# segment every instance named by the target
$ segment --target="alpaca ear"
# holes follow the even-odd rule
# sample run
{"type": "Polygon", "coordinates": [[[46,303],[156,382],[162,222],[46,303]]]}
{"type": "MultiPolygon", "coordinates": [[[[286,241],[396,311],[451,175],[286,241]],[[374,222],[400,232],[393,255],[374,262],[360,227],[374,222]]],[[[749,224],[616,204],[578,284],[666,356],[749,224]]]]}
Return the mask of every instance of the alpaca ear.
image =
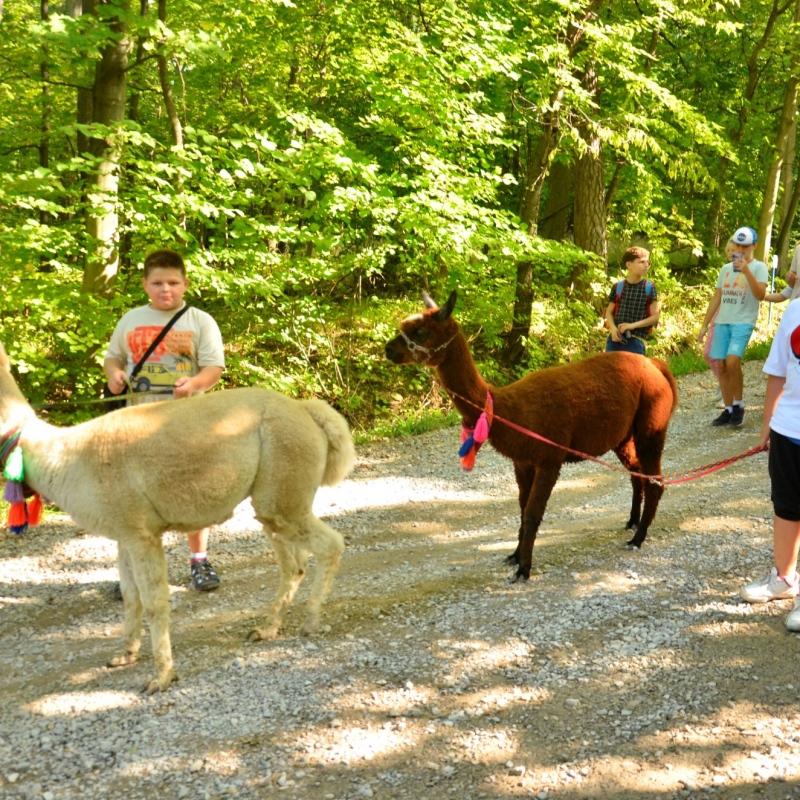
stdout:
{"type": "Polygon", "coordinates": [[[457,291],[453,290],[446,303],[445,306],[440,309],[435,316],[438,322],[446,322],[450,317],[456,304],[457,296],[457,291]]]}
{"type": "Polygon", "coordinates": [[[428,309],[438,309],[438,306],[434,300],[430,296],[426,291],[423,291],[422,296],[424,305],[428,309]]]}
{"type": "Polygon", "coordinates": [[[10,363],[7,354],[1,342],[0,345],[0,368],[6,371],[10,371],[10,363]]]}

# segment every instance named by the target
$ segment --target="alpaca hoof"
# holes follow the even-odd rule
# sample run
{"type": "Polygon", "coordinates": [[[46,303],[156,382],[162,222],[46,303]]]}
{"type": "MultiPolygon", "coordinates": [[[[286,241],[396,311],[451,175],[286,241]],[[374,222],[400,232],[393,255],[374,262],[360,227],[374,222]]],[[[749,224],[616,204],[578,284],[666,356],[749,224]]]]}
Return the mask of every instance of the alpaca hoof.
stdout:
{"type": "Polygon", "coordinates": [[[127,666],[136,663],[139,657],[137,653],[128,651],[121,655],[113,658],[107,663],[108,668],[113,668],[127,666]]]}
{"type": "Polygon", "coordinates": [[[635,539],[631,539],[625,545],[628,550],[634,551],[638,551],[641,547],[641,543],[636,541],[635,539]]]}
{"type": "Polygon", "coordinates": [[[306,619],[299,630],[301,636],[307,637],[317,633],[320,627],[320,620],[315,618],[316,619],[306,619]]]}
{"type": "Polygon", "coordinates": [[[157,692],[166,691],[172,683],[178,680],[176,673],[172,670],[170,670],[162,677],[157,676],[148,681],[143,688],[142,691],[148,695],[151,695],[157,692]]]}
{"type": "Polygon", "coordinates": [[[639,521],[640,520],[635,520],[631,519],[625,526],[625,530],[634,530],[638,527],[639,521]]]}
{"type": "Polygon", "coordinates": [[[515,552],[504,559],[504,563],[509,566],[514,566],[518,565],[519,561],[518,555],[515,552]]]}
{"type": "Polygon", "coordinates": [[[275,625],[265,629],[255,629],[250,632],[248,636],[248,641],[253,642],[273,640],[276,638],[278,629],[275,625]]]}
{"type": "Polygon", "coordinates": [[[512,579],[511,583],[516,583],[522,581],[529,581],[529,569],[525,570],[519,569],[516,573],[512,579]]]}

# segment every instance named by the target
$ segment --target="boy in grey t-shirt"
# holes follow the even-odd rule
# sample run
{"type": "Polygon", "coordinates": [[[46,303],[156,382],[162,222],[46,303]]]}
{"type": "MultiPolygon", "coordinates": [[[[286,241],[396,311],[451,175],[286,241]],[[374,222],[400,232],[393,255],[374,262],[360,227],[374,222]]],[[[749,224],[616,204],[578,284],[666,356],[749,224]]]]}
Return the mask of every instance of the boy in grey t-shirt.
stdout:
{"type": "Polygon", "coordinates": [[[731,238],[732,250],[731,262],[721,267],[715,290],[697,337],[702,344],[715,313],[719,310],[715,325],[714,337],[710,357],[719,361],[719,381],[725,409],[711,424],[715,426],[739,426],[743,424],[744,416],[742,358],[756,324],[760,302],[766,295],[768,276],[767,265],[752,258],[758,238],[756,231],[748,226],[736,230],[731,238]]]}
{"type": "MultiPolygon", "coordinates": [[[[156,393],[139,398],[156,401],[185,398],[213,387],[222,375],[225,364],[222,338],[218,327],[211,315],[191,307],[167,334],[147,360],[137,379],[138,391],[156,393]]],[[[111,392],[121,395],[129,381],[130,372],[168,321],[185,305],[183,297],[188,287],[185,264],[180,254],[170,250],[159,250],[149,254],[144,263],[143,288],[150,301],[148,305],[133,309],[123,316],[113,333],[104,362],[104,369],[111,392]]],[[[219,587],[220,579],[207,558],[209,529],[188,533],[192,586],[199,591],[210,591],[219,587]]]]}

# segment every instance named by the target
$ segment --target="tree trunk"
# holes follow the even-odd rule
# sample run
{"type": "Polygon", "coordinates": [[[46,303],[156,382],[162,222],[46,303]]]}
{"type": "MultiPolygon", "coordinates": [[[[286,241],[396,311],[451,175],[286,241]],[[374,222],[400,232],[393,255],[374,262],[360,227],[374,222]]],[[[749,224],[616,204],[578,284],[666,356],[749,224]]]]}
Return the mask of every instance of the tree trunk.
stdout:
{"type": "MultiPolygon", "coordinates": [[[[42,109],[41,124],[41,132],[39,144],[39,164],[43,169],[48,169],[50,165],[50,148],[52,117],[52,103],[49,66],[49,50],[47,44],[42,44],[41,50],[40,74],[42,87],[41,94],[42,109]]],[[[53,268],[48,252],[42,251],[39,255],[39,272],[51,272],[53,268]]],[[[40,0],[40,18],[44,23],[50,19],[49,0],[40,0]]],[[[50,213],[42,208],[39,212],[39,223],[44,226],[50,225],[50,213]]]]}
{"type": "MultiPolygon", "coordinates": [[[[596,253],[605,263],[607,259],[607,237],[606,198],[602,146],[602,142],[596,127],[589,120],[578,127],[584,147],[584,151],[577,160],[575,167],[574,239],[576,245],[584,250],[596,253]]],[[[583,269],[579,267],[573,272],[573,282],[577,296],[584,301],[592,300],[592,290],[583,269]]],[[[597,75],[591,63],[587,68],[582,81],[584,88],[595,99],[598,95],[597,75]]]]}
{"type": "MultiPolygon", "coordinates": [[[[119,145],[111,133],[104,137],[90,139],[90,153],[99,159],[98,167],[89,179],[90,185],[86,218],[86,232],[89,239],[84,269],[83,291],[108,296],[112,294],[118,269],[118,230],[119,222],[117,211],[119,145]]],[[[93,92],[93,122],[113,129],[124,119],[126,95],[126,76],[130,43],[127,34],[126,16],[129,10],[129,0],[109,0],[109,4],[117,5],[122,12],[121,17],[110,23],[110,28],[118,38],[104,48],[96,65],[93,92]]]]}
{"type": "Polygon", "coordinates": [[[782,179],[783,189],[782,193],[779,234],[775,249],[778,255],[782,274],[788,271],[788,267],[791,260],[789,257],[790,241],[788,233],[792,227],[797,209],[791,210],[791,200],[794,195],[796,183],[794,176],[797,136],[797,115],[795,119],[785,146],[784,160],[782,172],[782,179]],[[785,229],[788,235],[783,235],[785,229]]]}
{"type": "Polygon", "coordinates": [[[561,103],[564,92],[563,88],[558,88],[550,99],[550,110],[545,117],[542,134],[539,138],[533,151],[526,160],[526,175],[523,195],[520,208],[520,217],[529,235],[535,235],[537,230],[542,190],[556,142],[560,123],[561,103]]]}
{"type": "MultiPolygon", "coordinates": [[[[140,99],[141,101],[141,91],[137,88],[132,87],[128,104],[128,119],[138,122],[140,99]]],[[[146,55],[146,47],[149,39],[149,35],[140,35],[137,39],[134,67],[142,63],[146,55]]],[[[140,4],[139,13],[142,18],[146,17],[149,11],[149,0],[140,0],[140,4]]]]}
{"type": "Polygon", "coordinates": [[[551,166],[547,180],[548,190],[548,196],[540,226],[540,235],[549,239],[560,241],[565,239],[568,227],[572,178],[572,168],[560,161],[555,161],[551,166]]]}
{"type": "Polygon", "coordinates": [[[758,225],[759,240],[755,252],[755,257],[762,261],[769,257],[772,231],[780,186],[780,178],[782,169],[786,143],[797,113],[798,79],[790,71],[790,76],[787,80],[784,97],[784,102],[775,142],[775,156],[769,165],[758,225]]]}
{"type": "MultiPolygon", "coordinates": [[[[788,8],[788,4],[781,6],[779,0],[773,0],[770,13],[761,36],[754,46],[747,60],[748,77],[737,119],[736,126],[730,135],[731,142],[734,146],[739,144],[744,134],[749,116],[749,109],[759,83],[762,71],[767,64],[771,68],[771,60],[762,58],[762,51],[766,48],[778,20],[788,8]]],[[[722,213],[722,202],[726,192],[727,177],[731,161],[723,155],[717,171],[717,182],[706,217],[706,234],[717,246],[720,241],[720,224],[722,213]]]]}
{"type": "Polygon", "coordinates": [[[574,222],[575,244],[585,250],[595,253],[605,260],[607,256],[607,234],[605,204],[604,170],[602,156],[602,143],[598,135],[587,133],[588,139],[584,139],[588,150],[578,159],[575,169],[575,201],[574,222]]]}
{"type": "Polygon", "coordinates": [[[787,204],[786,217],[786,222],[781,229],[776,245],[777,252],[789,252],[792,223],[794,219],[800,202],[800,180],[795,182],[793,193],[787,204]]]}
{"type": "MultiPolygon", "coordinates": [[[[542,190],[556,144],[562,111],[561,107],[565,90],[563,86],[556,86],[551,95],[548,110],[544,117],[542,134],[527,161],[520,205],[520,218],[529,235],[535,235],[537,230],[542,190]]],[[[512,365],[520,364],[524,355],[525,342],[530,330],[533,291],[532,284],[532,263],[517,263],[515,295],[512,324],[503,353],[503,360],[512,365]]],[[[593,17],[606,0],[591,0],[587,8],[583,10],[581,19],[571,21],[568,27],[569,59],[573,58],[583,37],[583,21],[593,17]]]]}
{"type": "MultiPolygon", "coordinates": [[[[168,59],[160,52],[157,57],[158,68],[164,104],[170,124],[174,146],[179,149],[183,149],[183,135],[181,122],[177,110],[170,80],[168,59]]],[[[166,26],[166,0],[158,0],[158,15],[161,22],[166,26]]],[[[159,45],[165,44],[162,40],[159,45]]]]}
{"type": "MultiPolygon", "coordinates": [[[[763,261],[769,257],[772,231],[779,192],[781,174],[786,145],[796,120],[798,95],[798,86],[800,66],[800,58],[796,49],[791,59],[785,87],[782,111],[775,139],[775,153],[768,169],[758,227],[759,240],[755,252],[755,257],[763,261]]],[[[794,23],[800,22],[800,0],[796,0],[794,23]]]]}
{"type": "MultiPolygon", "coordinates": [[[[39,165],[44,168],[49,168],[50,160],[50,146],[52,107],[49,67],[49,54],[47,44],[42,44],[42,59],[40,65],[40,73],[42,84],[42,114],[41,135],[39,147],[39,165]]],[[[44,23],[49,20],[49,0],[40,0],[40,13],[41,19],[44,23]]],[[[49,221],[49,215],[47,211],[40,211],[40,222],[46,225],[49,221]]]]}

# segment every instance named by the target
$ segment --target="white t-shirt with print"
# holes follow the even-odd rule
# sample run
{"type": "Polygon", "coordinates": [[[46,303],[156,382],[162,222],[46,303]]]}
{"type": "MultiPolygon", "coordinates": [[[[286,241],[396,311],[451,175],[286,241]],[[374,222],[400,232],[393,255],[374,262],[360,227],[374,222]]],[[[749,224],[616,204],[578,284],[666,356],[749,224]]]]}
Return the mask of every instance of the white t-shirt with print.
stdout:
{"type": "Polygon", "coordinates": [[[786,378],[783,394],[779,400],[770,423],[771,429],[785,436],[800,440],[800,301],[791,301],[784,312],[763,369],[764,374],[786,378]]]}
{"type": "MultiPolygon", "coordinates": [[[[192,307],[179,319],[156,348],[141,369],[133,383],[134,389],[140,392],[149,391],[163,393],[163,396],[151,395],[138,401],[152,401],[172,398],[173,386],[180,377],[193,377],[205,366],[216,366],[224,368],[225,362],[222,338],[218,325],[208,313],[192,307]]],[[[112,335],[105,358],[115,358],[125,365],[126,372],[130,375],[150,344],[177,311],[160,311],[148,306],[133,308],[121,318],[112,335]]]]}
{"type": "MultiPolygon", "coordinates": [[[[716,324],[747,324],[755,326],[758,317],[759,301],[752,293],[746,279],[742,273],[735,271],[732,263],[728,263],[721,268],[716,286],[722,293],[718,316],[716,320],[716,324]]],[[[749,263],[749,267],[758,283],[768,284],[768,269],[765,263],[755,260],[749,263]]]]}

